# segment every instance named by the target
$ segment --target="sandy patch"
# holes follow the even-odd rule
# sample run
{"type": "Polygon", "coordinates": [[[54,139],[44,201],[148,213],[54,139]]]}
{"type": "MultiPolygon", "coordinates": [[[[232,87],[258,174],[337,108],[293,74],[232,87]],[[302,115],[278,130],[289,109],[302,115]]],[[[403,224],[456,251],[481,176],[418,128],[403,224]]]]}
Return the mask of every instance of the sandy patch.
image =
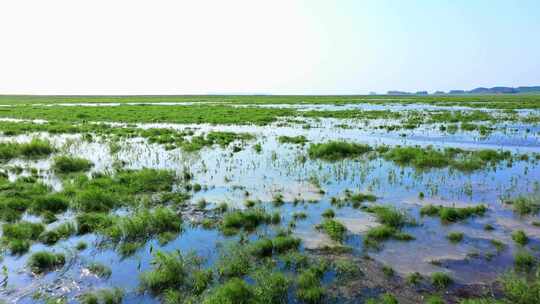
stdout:
{"type": "Polygon", "coordinates": [[[380,223],[376,222],[376,218],[370,215],[365,216],[360,218],[349,218],[339,217],[335,219],[340,221],[347,229],[350,233],[357,234],[362,234],[366,232],[370,229],[381,225],[380,223]]]}
{"type": "Polygon", "coordinates": [[[312,250],[321,249],[327,247],[332,247],[338,245],[335,241],[331,240],[326,234],[314,231],[312,232],[295,232],[295,235],[301,239],[303,244],[304,248],[312,250]]]}

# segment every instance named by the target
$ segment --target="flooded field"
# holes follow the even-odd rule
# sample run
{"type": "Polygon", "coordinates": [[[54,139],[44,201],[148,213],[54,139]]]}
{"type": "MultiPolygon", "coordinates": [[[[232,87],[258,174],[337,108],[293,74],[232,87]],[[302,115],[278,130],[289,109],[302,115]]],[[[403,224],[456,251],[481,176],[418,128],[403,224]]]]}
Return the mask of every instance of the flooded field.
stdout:
{"type": "Polygon", "coordinates": [[[250,101],[244,97],[240,103],[233,100],[157,100],[59,100],[53,104],[38,99],[8,104],[0,110],[0,187],[1,252],[0,299],[6,303],[458,303],[466,298],[506,303],[533,303],[540,280],[535,269],[540,253],[540,111],[533,101],[499,99],[466,101],[438,99],[386,100],[303,100],[250,101]]]}

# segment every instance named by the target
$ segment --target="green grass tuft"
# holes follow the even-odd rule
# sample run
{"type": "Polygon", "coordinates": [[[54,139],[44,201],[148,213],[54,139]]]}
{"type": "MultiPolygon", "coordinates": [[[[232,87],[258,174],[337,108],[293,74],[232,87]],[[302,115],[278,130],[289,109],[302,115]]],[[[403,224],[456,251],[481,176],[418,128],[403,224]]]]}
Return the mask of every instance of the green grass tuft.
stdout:
{"type": "Polygon", "coordinates": [[[460,208],[456,207],[448,207],[431,205],[427,205],[421,208],[420,212],[422,216],[438,216],[442,221],[447,222],[455,222],[467,219],[467,218],[475,216],[482,216],[486,213],[488,209],[485,205],[481,205],[470,207],[464,207],[460,208]]]}
{"type": "Polygon", "coordinates": [[[368,145],[363,144],[351,143],[339,141],[331,141],[331,142],[316,144],[311,144],[308,149],[308,153],[311,158],[317,158],[330,161],[360,156],[372,150],[372,148],[368,145]]]}
{"type": "Polygon", "coordinates": [[[63,266],[65,262],[65,258],[64,254],[58,253],[53,253],[45,251],[40,251],[32,254],[28,259],[27,264],[33,272],[37,273],[41,273],[52,270],[57,267],[63,266]]]}
{"type": "Polygon", "coordinates": [[[436,272],[431,275],[431,281],[434,286],[438,289],[444,289],[451,285],[453,283],[453,279],[446,273],[440,272],[436,272]]]}
{"type": "Polygon", "coordinates": [[[81,172],[88,171],[94,164],[88,160],[82,158],[66,156],[59,156],[54,158],[52,167],[55,172],[64,174],[67,173],[81,172]]]}
{"type": "Polygon", "coordinates": [[[336,220],[332,219],[325,219],[320,225],[320,227],[332,240],[340,242],[344,240],[347,230],[345,226],[340,222],[336,220]]]}

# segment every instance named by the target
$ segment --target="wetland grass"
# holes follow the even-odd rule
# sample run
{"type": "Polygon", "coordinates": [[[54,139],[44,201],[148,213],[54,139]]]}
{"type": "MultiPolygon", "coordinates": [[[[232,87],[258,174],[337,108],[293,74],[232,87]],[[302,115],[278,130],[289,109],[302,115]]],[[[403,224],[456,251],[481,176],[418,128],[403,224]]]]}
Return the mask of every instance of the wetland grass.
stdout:
{"type": "Polygon", "coordinates": [[[108,278],[111,276],[112,272],[111,268],[108,266],[101,263],[94,262],[88,265],[88,270],[92,273],[99,277],[104,278],[108,278]]]}
{"type": "Polygon", "coordinates": [[[124,291],[119,288],[113,288],[109,289],[102,289],[97,291],[85,293],[79,297],[79,303],[84,304],[121,304],[123,300],[124,296],[124,291]]]}
{"type": "Polygon", "coordinates": [[[452,243],[457,244],[455,243],[459,243],[463,240],[464,234],[461,232],[451,232],[447,235],[447,239],[452,243]]]}
{"type": "Polygon", "coordinates": [[[20,144],[18,150],[20,154],[24,157],[33,159],[42,158],[46,157],[55,152],[55,148],[51,144],[49,141],[35,138],[28,143],[20,144]]]}
{"type": "Polygon", "coordinates": [[[253,255],[249,250],[250,248],[241,246],[240,244],[230,243],[232,244],[226,244],[224,248],[221,250],[219,259],[216,263],[216,268],[220,278],[225,279],[235,277],[240,277],[245,275],[249,273],[249,271],[253,269],[254,265],[253,255]]]}
{"type": "Polygon", "coordinates": [[[129,216],[114,219],[112,226],[108,227],[104,232],[113,242],[117,243],[122,242],[127,243],[138,242],[142,242],[161,235],[166,235],[170,234],[175,235],[181,232],[183,222],[180,216],[179,216],[171,210],[165,207],[158,207],[153,210],[143,209],[129,216]]]}
{"type": "Polygon", "coordinates": [[[277,138],[279,143],[283,144],[285,143],[301,145],[305,145],[308,141],[305,136],[300,135],[298,136],[280,136],[277,138]]]}
{"type": "Polygon", "coordinates": [[[420,213],[423,216],[437,216],[442,220],[440,221],[451,223],[461,221],[474,216],[483,216],[488,209],[486,205],[479,205],[471,207],[450,207],[430,205],[427,205],[421,208],[420,213]]]}
{"type": "Polygon", "coordinates": [[[70,222],[66,222],[58,226],[53,229],[45,231],[41,234],[39,238],[42,243],[49,245],[53,245],[59,241],[63,239],[67,239],[76,233],[76,228],[74,224],[70,222]]]}
{"type": "Polygon", "coordinates": [[[262,224],[268,224],[272,222],[272,216],[263,209],[261,208],[251,208],[244,211],[238,210],[234,210],[229,212],[224,215],[221,225],[222,229],[244,229],[250,231],[262,224]]]}
{"type": "Polygon", "coordinates": [[[517,270],[522,271],[532,271],[536,265],[537,261],[535,257],[530,253],[524,250],[520,250],[515,254],[514,261],[514,265],[517,270]]]}
{"type": "MultiPolygon", "coordinates": [[[[163,294],[169,291],[179,291],[184,292],[187,296],[201,293],[206,287],[203,288],[200,286],[202,277],[200,277],[202,270],[201,265],[202,261],[201,258],[193,254],[187,254],[185,255],[178,251],[166,252],[158,251],[154,253],[152,263],[152,269],[142,273],[140,276],[140,289],[149,291],[155,294],[163,294]]],[[[211,277],[204,276],[205,283],[202,285],[207,285],[211,281],[211,277]]]]}
{"type": "Polygon", "coordinates": [[[344,240],[347,230],[345,226],[340,222],[336,220],[332,219],[328,218],[330,219],[325,219],[318,227],[326,233],[332,240],[336,241],[341,242],[344,240]]]}
{"type": "Polygon", "coordinates": [[[278,271],[274,271],[262,268],[264,269],[256,271],[253,276],[255,281],[255,284],[253,288],[254,292],[254,297],[257,303],[281,304],[287,302],[289,289],[292,282],[286,275],[278,271]]]}
{"type": "Polygon", "coordinates": [[[506,202],[511,204],[514,211],[516,213],[522,216],[529,215],[533,215],[537,214],[540,210],[540,201],[538,197],[528,197],[520,196],[515,199],[508,202],[506,202]]]}
{"type": "Polygon", "coordinates": [[[54,158],[52,168],[58,173],[64,174],[77,172],[81,172],[88,171],[94,164],[88,160],[81,158],[77,157],[73,157],[62,155],[64,156],[59,156],[54,158]]]}
{"type": "Polygon", "coordinates": [[[113,224],[113,216],[106,213],[89,212],[87,213],[83,213],[76,215],[77,231],[77,235],[82,235],[99,231],[103,230],[109,227],[113,224]]]}
{"type": "Polygon", "coordinates": [[[375,299],[369,299],[364,303],[367,304],[399,304],[398,300],[395,297],[395,296],[389,293],[385,293],[375,299]]]}
{"type": "Polygon", "coordinates": [[[415,225],[414,220],[409,215],[402,211],[390,206],[382,206],[376,206],[365,208],[365,211],[373,213],[381,225],[369,229],[364,236],[364,245],[369,248],[380,249],[381,245],[380,242],[390,239],[393,239],[401,241],[409,241],[414,240],[413,236],[407,233],[402,232],[401,230],[404,226],[415,225]]]}
{"type": "Polygon", "coordinates": [[[311,158],[317,159],[321,159],[330,161],[334,161],[346,158],[358,157],[368,152],[372,151],[372,149],[369,145],[353,143],[350,143],[342,141],[331,141],[331,142],[316,144],[311,144],[308,149],[308,153],[311,158]]]}
{"type": "Polygon", "coordinates": [[[486,150],[488,149],[471,151],[455,148],[448,148],[441,150],[437,150],[429,146],[425,148],[410,146],[405,147],[397,147],[389,149],[389,151],[383,154],[384,158],[403,166],[411,166],[420,169],[425,169],[451,167],[460,171],[472,171],[481,169],[491,165],[495,165],[501,161],[506,160],[511,160],[512,156],[510,152],[504,151],[486,150]]]}
{"type": "Polygon", "coordinates": [[[440,289],[444,289],[448,287],[453,283],[453,279],[451,278],[449,274],[442,272],[436,272],[431,275],[431,282],[435,288],[440,289]]]}
{"type": "Polygon", "coordinates": [[[211,290],[207,296],[203,299],[202,304],[246,304],[257,303],[253,300],[255,296],[253,288],[241,279],[237,278],[232,278],[221,285],[217,286],[211,290]]]}
{"type": "Polygon", "coordinates": [[[333,209],[326,209],[321,215],[322,217],[327,218],[333,218],[335,217],[335,213],[333,209]]]}
{"type": "Polygon", "coordinates": [[[298,276],[296,280],[296,296],[301,300],[306,303],[313,304],[319,303],[323,303],[326,295],[326,291],[322,285],[321,280],[323,275],[326,270],[326,263],[318,266],[313,266],[302,271],[298,276]]]}
{"type": "Polygon", "coordinates": [[[27,252],[34,241],[37,241],[45,229],[44,225],[40,223],[34,223],[25,221],[21,221],[16,223],[6,223],[2,225],[2,238],[1,240],[2,244],[8,248],[12,254],[22,254],[27,252]]]}
{"type": "Polygon", "coordinates": [[[519,245],[524,246],[529,242],[529,239],[525,232],[522,230],[517,230],[513,232],[511,236],[515,243],[519,245]]]}
{"type": "MultiPolygon", "coordinates": [[[[191,182],[200,171],[194,166],[188,177],[178,179],[174,172],[148,169],[140,170],[117,170],[115,174],[94,173],[90,178],[82,174],[72,174],[62,177],[64,189],[58,193],[39,183],[38,170],[19,167],[20,172],[29,171],[36,176],[9,183],[6,175],[0,179],[0,218],[8,224],[19,224],[22,216],[39,215],[45,221],[69,210],[74,212],[74,222],[56,225],[28,237],[14,238],[14,247],[27,249],[35,240],[51,245],[76,233],[102,237],[117,247],[119,255],[124,256],[134,252],[156,236],[160,242],[149,247],[154,256],[149,267],[140,277],[140,288],[164,303],[285,303],[289,302],[324,303],[333,300],[333,290],[325,290],[327,270],[311,257],[311,251],[303,251],[300,240],[292,236],[296,221],[318,215],[304,205],[307,211],[292,213],[293,220],[283,224],[284,229],[290,224],[288,232],[271,225],[281,223],[280,211],[270,212],[261,208],[259,202],[246,200],[247,210],[229,210],[226,204],[211,208],[201,203],[196,211],[204,214],[203,225],[209,229],[235,233],[235,247],[223,249],[215,260],[205,261],[201,257],[172,250],[160,251],[162,244],[187,228],[186,233],[199,233],[197,228],[185,225],[180,214],[186,212],[188,197],[185,193],[170,192],[190,185],[193,192],[206,191],[214,186],[210,180],[207,187],[191,182]]],[[[384,147],[373,152],[370,146],[343,142],[310,144],[308,151],[310,158],[330,161],[358,157],[372,151],[369,156],[379,155],[396,164],[418,168],[448,168],[466,172],[483,169],[511,158],[508,154],[492,150],[470,151],[455,149],[436,150],[432,148],[408,149],[384,147]]],[[[142,137],[166,150],[177,148],[192,151],[215,145],[228,151],[239,151],[246,146],[235,143],[253,139],[251,135],[229,132],[213,132],[197,135],[191,130],[137,130],[132,126],[116,129],[105,127],[51,123],[44,126],[31,126],[9,129],[10,134],[24,134],[31,130],[64,133],[84,133],[86,139],[112,135],[119,139],[142,137]]],[[[79,114],[65,113],[71,121],[92,120],[150,121],[237,122],[234,111],[245,110],[214,108],[229,117],[205,117],[206,110],[203,106],[198,114],[188,108],[186,113],[178,113],[178,108],[170,108],[178,117],[154,106],[138,120],[131,107],[126,106],[109,112],[98,109],[73,109],[79,114]]],[[[348,194],[342,201],[360,209],[351,212],[369,211],[381,225],[368,231],[365,236],[366,242],[377,243],[387,239],[410,240],[415,238],[401,230],[415,222],[406,213],[393,207],[373,204],[360,205],[378,200],[373,194],[348,194]]],[[[422,208],[422,215],[437,216],[444,222],[454,222],[485,214],[488,208],[482,205],[468,209],[436,206],[422,208]]],[[[336,241],[343,241],[347,233],[346,227],[335,219],[335,211],[322,204],[323,223],[318,227],[336,241]]],[[[506,293],[510,303],[535,303],[539,300],[528,294],[535,291],[528,276],[527,281],[516,283],[506,293]]],[[[359,265],[347,257],[334,259],[333,267],[339,280],[354,279],[361,275],[359,265]]],[[[480,130],[479,126],[468,121],[492,119],[478,114],[463,114],[435,117],[437,121],[451,120],[463,129],[480,130]]],[[[250,109],[245,112],[259,114],[239,123],[267,124],[276,120],[278,115],[299,115],[294,111],[258,111],[250,109]]],[[[308,113],[305,117],[383,117],[388,111],[352,111],[341,113],[308,113]]],[[[123,296],[101,296],[99,291],[85,293],[78,300],[82,303],[121,303],[123,296]]],[[[24,156],[17,147],[0,145],[0,158],[41,158],[38,147],[24,156]]],[[[26,112],[9,109],[5,112],[21,116],[43,115],[51,119],[64,119],[56,111],[37,107],[26,112]]],[[[35,262],[38,273],[56,269],[65,262],[65,257],[55,262],[44,255],[35,262]]],[[[80,173],[91,169],[63,159],[64,164],[52,167],[57,173],[80,173]]],[[[371,179],[371,170],[362,174],[360,186],[380,191],[379,181],[371,179]]],[[[517,213],[525,215],[536,214],[535,205],[518,201],[513,206],[517,213]]],[[[111,275],[107,265],[89,264],[89,271],[105,279],[111,275]]],[[[445,289],[453,280],[434,274],[431,282],[438,289],[445,289]]],[[[319,170],[327,166],[335,166],[341,179],[347,183],[348,169],[336,167],[344,163],[327,164],[318,162],[319,170]]],[[[308,141],[302,136],[292,136],[285,138],[277,138],[278,142],[305,145],[308,141]]],[[[426,117],[407,117],[407,125],[417,127],[434,116],[427,113],[426,117]]],[[[397,299],[388,293],[366,303],[397,303],[397,299]]],[[[535,264],[517,254],[516,267],[521,263],[532,269],[535,264]]],[[[413,286],[422,282],[421,276],[413,273],[406,280],[413,286]]],[[[331,178],[321,177],[330,192],[334,190],[331,178]]],[[[463,234],[451,233],[447,236],[450,241],[463,239],[463,234]]],[[[328,250],[324,253],[338,256],[351,251],[328,250]]],[[[86,242],[74,247],[85,257],[86,242]]],[[[276,207],[284,205],[282,197],[273,201],[276,207]]],[[[332,203],[344,207],[349,205],[335,199],[332,203]]],[[[262,145],[258,142],[254,149],[262,152],[262,145]]],[[[229,175],[235,184],[234,167],[229,175]]],[[[384,273],[394,273],[388,265],[384,273]]],[[[214,169],[205,165],[204,172],[214,169]]],[[[211,236],[216,231],[203,231],[211,236]]],[[[404,171],[401,181],[407,181],[404,171]]],[[[449,297],[456,295],[449,289],[449,297]]],[[[393,182],[400,184],[399,176],[393,182]]],[[[347,207],[340,212],[350,212],[347,207]]],[[[275,159],[281,156],[277,150],[275,159]]],[[[222,250],[218,243],[214,248],[222,250]]]]}
{"type": "Polygon", "coordinates": [[[339,259],[333,262],[333,267],[339,279],[344,280],[357,278],[358,276],[362,275],[362,272],[357,263],[348,259],[339,259]]]}
{"type": "Polygon", "coordinates": [[[60,253],[53,253],[46,251],[39,251],[32,254],[28,259],[27,264],[33,273],[43,273],[54,269],[55,268],[63,266],[66,260],[64,254],[60,253]]]}

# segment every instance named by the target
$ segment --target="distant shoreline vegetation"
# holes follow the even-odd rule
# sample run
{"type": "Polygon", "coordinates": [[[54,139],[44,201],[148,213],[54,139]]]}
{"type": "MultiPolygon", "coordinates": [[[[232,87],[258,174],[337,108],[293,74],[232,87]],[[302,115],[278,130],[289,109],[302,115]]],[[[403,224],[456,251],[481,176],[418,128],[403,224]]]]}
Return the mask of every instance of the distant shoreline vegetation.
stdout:
{"type": "MultiPolygon", "coordinates": [[[[478,87],[474,89],[470,90],[461,90],[455,89],[447,92],[441,91],[436,91],[431,95],[452,95],[485,94],[540,94],[540,86],[529,86],[511,87],[498,86],[489,88],[483,87],[478,87]]],[[[389,90],[386,95],[429,95],[428,91],[406,92],[408,91],[389,90]]],[[[376,93],[372,92],[371,95],[376,95],[376,93]]]]}

